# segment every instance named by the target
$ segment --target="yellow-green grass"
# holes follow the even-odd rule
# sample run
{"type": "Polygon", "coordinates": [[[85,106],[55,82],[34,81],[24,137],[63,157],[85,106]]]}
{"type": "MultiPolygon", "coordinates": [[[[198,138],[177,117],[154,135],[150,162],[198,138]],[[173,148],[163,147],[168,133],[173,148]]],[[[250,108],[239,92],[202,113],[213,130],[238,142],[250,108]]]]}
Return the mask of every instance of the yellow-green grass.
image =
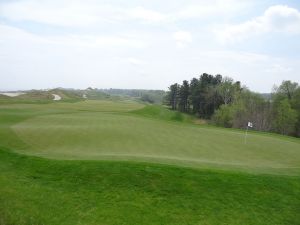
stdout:
{"type": "Polygon", "coordinates": [[[13,110],[27,110],[38,111],[43,113],[47,113],[52,111],[55,113],[59,112],[59,110],[65,112],[81,112],[85,111],[100,112],[125,112],[140,109],[145,106],[137,102],[128,100],[129,101],[120,101],[100,100],[102,101],[94,100],[84,100],[86,101],[81,101],[73,103],[61,102],[54,102],[50,104],[0,104],[0,110],[10,109],[13,110]]]}
{"type": "MultiPolygon", "coordinates": [[[[11,125],[10,129],[23,144],[19,147],[13,147],[14,151],[53,159],[126,160],[156,162],[186,166],[225,169],[245,171],[257,173],[268,173],[277,174],[300,175],[300,143],[297,139],[289,138],[279,138],[273,135],[261,135],[257,133],[249,133],[245,144],[244,132],[235,130],[204,127],[190,123],[174,122],[164,112],[162,117],[151,118],[151,106],[146,107],[149,111],[139,110],[134,113],[125,112],[143,107],[142,105],[132,102],[92,101],[85,102],[38,105],[21,105],[7,106],[7,110],[11,107],[15,110],[34,110],[35,115],[27,119],[11,125]]],[[[161,107],[161,111],[168,110],[161,107]]],[[[169,112],[171,116],[175,112],[169,112]]]]}

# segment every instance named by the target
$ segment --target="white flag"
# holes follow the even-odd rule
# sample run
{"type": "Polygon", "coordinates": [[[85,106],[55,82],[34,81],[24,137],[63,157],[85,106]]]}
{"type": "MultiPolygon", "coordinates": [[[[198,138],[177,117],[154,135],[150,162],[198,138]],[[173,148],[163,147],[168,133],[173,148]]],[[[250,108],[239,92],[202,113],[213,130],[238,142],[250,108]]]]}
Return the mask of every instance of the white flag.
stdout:
{"type": "Polygon", "coordinates": [[[253,123],[252,122],[248,122],[248,127],[252,128],[253,127],[253,123]]]}

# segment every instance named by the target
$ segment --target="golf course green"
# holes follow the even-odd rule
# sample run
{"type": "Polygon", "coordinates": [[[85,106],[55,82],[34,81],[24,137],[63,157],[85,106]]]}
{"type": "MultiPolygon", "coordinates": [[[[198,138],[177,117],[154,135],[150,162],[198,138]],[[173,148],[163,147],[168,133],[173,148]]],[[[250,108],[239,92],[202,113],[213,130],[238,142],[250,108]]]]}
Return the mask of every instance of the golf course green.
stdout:
{"type": "Polygon", "coordinates": [[[195,124],[192,117],[169,110],[162,106],[146,105],[133,101],[86,100],[75,102],[59,102],[44,104],[5,103],[0,105],[0,224],[47,224],[51,225],[74,224],[116,224],[200,224],[207,225],[230,224],[257,225],[280,224],[293,225],[300,224],[300,139],[261,132],[249,132],[245,140],[245,131],[195,124]]]}

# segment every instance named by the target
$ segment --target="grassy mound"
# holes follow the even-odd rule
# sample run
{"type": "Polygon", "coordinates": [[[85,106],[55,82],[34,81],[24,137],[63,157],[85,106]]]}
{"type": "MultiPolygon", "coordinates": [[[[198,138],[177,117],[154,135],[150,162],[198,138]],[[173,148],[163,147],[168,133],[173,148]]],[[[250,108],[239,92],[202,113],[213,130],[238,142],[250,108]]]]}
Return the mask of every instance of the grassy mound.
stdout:
{"type": "Polygon", "coordinates": [[[145,117],[163,120],[168,121],[187,122],[191,122],[192,120],[192,116],[189,116],[186,114],[181,113],[177,111],[172,111],[163,106],[159,105],[146,105],[144,108],[132,111],[133,114],[138,115],[145,117]]]}
{"type": "MultiPolygon", "coordinates": [[[[59,89],[53,89],[49,91],[49,93],[59,95],[62,99],[63,101],[74,102],[81,100],[83,100],[83,97],[81,93],[75,90],[59,89]]],[[[52,99],[53,101],[53,97],[52,95],[52,99]]]]}
{"type": "Polygon", "coordinates": [[[18,103],[35,104],[52,103],[54,98],[53,94],[59,95],[61,98],[60,102],[61,101],[66,102],[75,102],[79,101],[84,100],[84,99],[80,93],[75,91],[63,89],[54,89],[46,91],[40,90],[33,90],[24,92],[24,94],[14,97],[7,97],[9,96],[2,97],[5,95],[0,95],[0,104],[16,104],[18,103]]]}

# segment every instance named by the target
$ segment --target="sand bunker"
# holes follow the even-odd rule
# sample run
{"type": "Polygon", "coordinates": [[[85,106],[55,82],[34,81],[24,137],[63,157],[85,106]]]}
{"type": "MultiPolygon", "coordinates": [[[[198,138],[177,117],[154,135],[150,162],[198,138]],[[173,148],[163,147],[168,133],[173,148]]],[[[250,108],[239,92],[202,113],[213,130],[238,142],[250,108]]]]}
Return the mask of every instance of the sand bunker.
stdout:
{"type": "Polygon", "coordinates": [[[61,96],[60,96],[56,94],[52,94],[54,97],[53,101],[54,99],[54,101],[58,101],[62,99],[61,96]]]}
{"type": "Polygon", "coordinates": [[[6,92],[4,93],[0,93],[0,94],[5,95],[11,97],[15,97],[26,93],[20,92],[6,92]]]}

